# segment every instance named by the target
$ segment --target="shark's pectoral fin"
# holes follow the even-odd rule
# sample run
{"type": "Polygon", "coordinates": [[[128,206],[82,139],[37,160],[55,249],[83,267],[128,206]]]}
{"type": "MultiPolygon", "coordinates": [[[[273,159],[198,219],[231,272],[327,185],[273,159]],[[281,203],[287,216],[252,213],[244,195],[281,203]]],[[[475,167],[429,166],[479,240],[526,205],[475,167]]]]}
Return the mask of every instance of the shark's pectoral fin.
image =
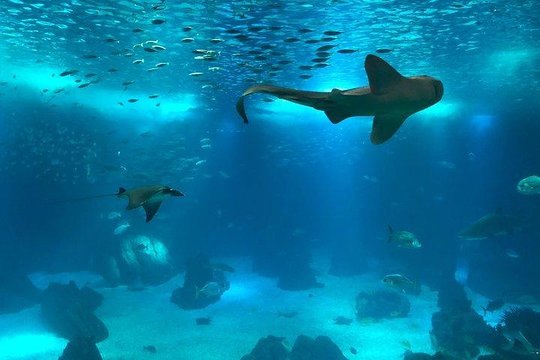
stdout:
{"type": "Polygon", "coordinates": [[[371,142],[376,145],[383,143],[392,137],[407,118],[408,114],[384,114],[380,115],[377,115],[374,117],[371,135],[371,142]]]}
{"type": "Polygon", "coordinates": [[[328,109],[324,111],[329,120],[334,124],[336,124],[342,121],[351,116],[351,115],[342,109],[338,108],[334,108],[336,109],[328,109]]]}
{"type": "Polygon", "coordinates": [[[148,202],[144,204],[143,205],[146,215],[146,222],[150,222],[153,218],[159,209],[162,202],[160,201],[154,201],[152,202],[148,202]]]}
{"type": "Polygon", "coordinates": [[[326,115],[333,124],[336,124],[346,119],[347,118],[353,116],[348,112],[346,111],[346,107],[343,106],[339,107],[334,104],[339,103],[340,97],[343,97],[343,91],[336,89],[332,89],[328,96],[327,100],[322,107],[315,107],[324,111],[326,115]],[[328,105],[332,103],[334,105],[328,105]]]}
{"type": "Polygon", "coordinates": [[[381,94],[386,92],[390,88],[399,83],[403,77],[402,75],[384,60],[377,56],[371,54],[366,56],[365,63],[365,70],[367,74],[371,91],[374,94],[381,94]]]}

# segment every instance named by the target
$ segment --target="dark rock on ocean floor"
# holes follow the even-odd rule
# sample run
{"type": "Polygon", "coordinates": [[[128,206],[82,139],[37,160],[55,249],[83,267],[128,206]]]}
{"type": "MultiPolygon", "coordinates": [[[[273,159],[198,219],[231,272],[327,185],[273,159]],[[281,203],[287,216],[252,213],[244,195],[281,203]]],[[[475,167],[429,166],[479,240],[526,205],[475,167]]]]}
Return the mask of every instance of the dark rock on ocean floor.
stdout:
{"type": "Polygon", "coordinates": [[[320,288],[325,285],[317,281],[316,274],[311,265],[312,260],[311,245],[308,239],[300,232],[293,232],[292,235],[281,231],[276,228],[272,228],[271,232],[273,236],[263,239],[259,244],[258,251],[252,255],[253,259],[253,270],[260,275],[271,277],[277,277],[277,286],[283,290],[296,291],[307,290],[313,288],[320,288]],[[282,251],[286,243],[287,251],[282,251]]]}
{"type": "Polygon", "coordinates": [[[347,360],[335,343],[325,336],[320,336],[314,339],[304,335],[299,335],[296,340],[290,353],[283,344],[284,338],[272,336],[260,339],[251,353],[242,357],[241,360],[347,360]]]}
{"type": "Polygon", "coordinates": [[[171,301],[184,309],[200,309],[218,301],[223,293],[229,289],[230,284],[227,280],[223,271],[217,268],[210,263],[207,257],[200,255],[199,256],[188,259],[183,286],[174,290],[171,296],[171,301]]]}
{"type": "Polygon", "coordinates": [[[452,356],[463,360],[476,358],[480,353],[480,348],[501,349],[508,343],[503,334],[487,324],[482,317],[472,309],[470,300],[468,299],[463,287],[454,281],[450,281],[442,287],[439,293],[438,303],[440,310],[432,315],[432,329],[430,333],[433,347],[448,356],[452,356]]]}
{"type": "Polygon", "coordinates": [[[93,339],[89,337],[80,337],[69,341],[69,342],[61,355],[58,360],[102,360],[102,357],[93,339]]]}
{"type": "Polygon", "coordinates": [[[83,338],[85,339],[90,338],[97,343],[104,340],[109,336],[108,331],[105,325],[93,312],[99,307],[103,300],[102,295],[89,288],[85,287],[79,289],[73,281],[66,285],[52,283],[43,293],[41,303],[41,311],[46,324],[50,327],[50,329],[60,336],[70,340],[83,338]]]}
{"type": "Polygon", "coordinates": [[[406,351],[404,355],[403,360],[460,360],[460,359],[453,357],[449,355],[446,355],[440,352],[435,353],[434,355],[430,355],[426,353],[414,353],[410,351],[406,351]]]}
{"type": "Polygon", "coordinates": [[[254,348],[249,354],[242,357],[241,360],[287,360],[288,355],[288,351],[283,343],[284,338],[283,338],[270,335],[265,338],[261,338],[257,343],[254,348]]]}
{"type": "Polygon", "coordinates": [[[304,335],[299,335],[297,338],[290,354],[290,360],[348,360],[346,358],[336,344],[332,342],[330,338],[326,336],[319,336],[314,339],[304,335]]]}

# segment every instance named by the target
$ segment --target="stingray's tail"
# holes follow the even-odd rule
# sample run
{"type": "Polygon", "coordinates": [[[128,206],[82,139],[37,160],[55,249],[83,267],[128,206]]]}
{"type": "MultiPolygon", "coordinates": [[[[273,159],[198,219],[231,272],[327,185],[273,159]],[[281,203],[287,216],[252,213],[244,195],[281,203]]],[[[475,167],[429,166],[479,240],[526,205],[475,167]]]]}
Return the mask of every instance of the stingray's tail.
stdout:
{"type": "Polygon", "coordinates": [[[104,198],[113,196],[117,196],[126,191],[125,189],[121,188],[120,189],[118,193],[110,194],[103,194],[90,196],[74,198],[61,199],[57,200],[47,201],[48,204],[55,204],[70,203],[94,199],[104,198]]]}

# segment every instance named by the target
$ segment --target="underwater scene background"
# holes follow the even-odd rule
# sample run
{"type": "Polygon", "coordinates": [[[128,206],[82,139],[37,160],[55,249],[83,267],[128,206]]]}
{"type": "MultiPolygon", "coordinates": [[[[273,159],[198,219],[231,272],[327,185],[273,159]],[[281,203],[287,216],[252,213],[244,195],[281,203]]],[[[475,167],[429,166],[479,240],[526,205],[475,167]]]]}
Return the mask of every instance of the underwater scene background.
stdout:
{"type": "Polygon", "coordinates": [[[540,347],[540,153],[540,8],[537,1],[441,1],[358,0],[270,1],[2,0],[0,4],[0,263],[0,359],[8,359],[345,359],[538,359],[540,347]],[[363,61],[369,53],[381,58],[404,76],[428,75],[444,83],[443,100],[409,117],[390,140],[376,146],[369,141],[374,116],[354,117],[333,125],[323,112],[266,94],[245,98],[250,122],[245,125],[234,106],[247,87],[259,84],[322,92],[371,86],[363,61]],[[145,222],[147,212],[158,212],[145,222]]]}

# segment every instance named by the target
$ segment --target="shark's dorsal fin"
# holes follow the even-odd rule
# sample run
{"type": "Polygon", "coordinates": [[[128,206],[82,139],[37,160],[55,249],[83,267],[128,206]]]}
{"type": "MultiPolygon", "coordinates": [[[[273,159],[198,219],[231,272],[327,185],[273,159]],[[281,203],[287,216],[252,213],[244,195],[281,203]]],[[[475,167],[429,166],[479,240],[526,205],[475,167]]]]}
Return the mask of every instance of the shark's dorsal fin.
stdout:
{"type": "Polygon", "coordinates": [[[371,91],[374,94],[382,94],[395,85],[400,82],[403,77],[402,75],[384,60],[377,56],[371,54],[366,56],[365,63],[365,70],[367,74],[371,91]]]}
{"type": "Polygon", "coordinates": [[[408,116],[408,114],[404,115],[394,114],[381,114],[375,116],[373,122],[371,136],[371,142],[376,145],[381,144],[391,138],[396,132],[403,123],[408,116]]]}
{"type": "Polygon", "coordinates": [[[145,211],[146,215],[146,222],[150,222],[153,218],[159,209],[160,205],[161,205],[162,201],[152,201],[154,202],[149,202],[145,203],[142,205],[145,211]]]}

